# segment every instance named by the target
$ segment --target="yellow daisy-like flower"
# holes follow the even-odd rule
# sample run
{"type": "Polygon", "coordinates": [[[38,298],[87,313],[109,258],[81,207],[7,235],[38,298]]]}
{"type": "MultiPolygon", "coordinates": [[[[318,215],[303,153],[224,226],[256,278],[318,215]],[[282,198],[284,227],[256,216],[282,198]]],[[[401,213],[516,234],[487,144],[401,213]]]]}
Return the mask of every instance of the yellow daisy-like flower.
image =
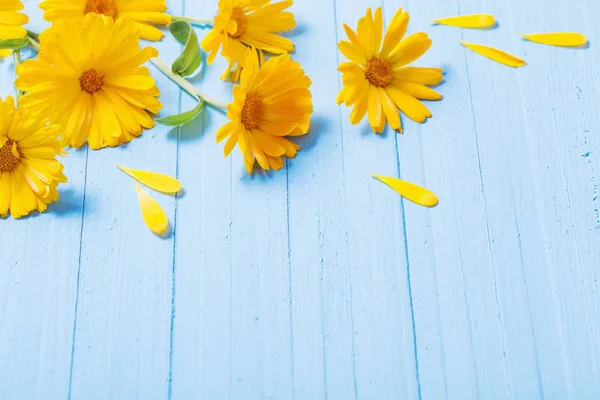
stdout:
{"type": "Polygon", "coordinates": [[[46,210],[48,204],[57,200],[59,196],[56,188],[59,183],[67,181],[63,173],[63,165],[56,159],[57,155],[62,155],[60,143],[58,139],[59,125],[48,125],[42,117],[34,115],[21,107],[17,111],[13,98],[9,96],[5,101],[0,100],[0,217],[5,218],[9,213],[16,219],[27,215],[35,210],[42,212],[46,210]]]}
{"type": "Polygon", "coordinates": [[[384,131],[386,120],[395,131],[402,131],[398,108],[411,119],[421,124],[433,114],[418,100],[440,100],[442,96],[428,87],[439,84],[443,78],[442,74],[443,70],[438,68],[406,67],[420,57],[430,48],[431,41],[425,32],[415,33],[403,39],[409,20],[409,14],[399,9],[392,19],[385,35],[382,39],[383,22],[382,11],[379,7],[373,16],[370,8],[359,21],[357,34],[344,23],[345,30],[350,41],[342,41],[338,44],[339,50],[351,61],[340,64],[339,71],[343,73],[343,88],[338,95],[337,102],[349,106],[354,106],[350,116],[351,123],[356,124],[362,120],[367,112],[371,127],[377,134],[384,131]]]}
{"type": "Polygon", "coordinates": [[[217,143],[228,138],[223,153],[228,156],[237,143],[244,157],[246,170],[251,174],[256,159],[261,167],[266,170],[273,169],[278,170],[285,166],[282,157],[294,158],[300,147],[286,138],[286,136],[301,136],[308,132],[313,109],[311,93],[309,89],[311,82],[298,63],[290,59],[288,53],[272,58],[259,67],[257,52],[253,49],[247,51],[244,68],[241,74],[241,84],[233,87],[233,103],[227,107],[227,117],[231,120],[216,133],[217,143]]]}
{"type": "Polygon", "coordinates": [[[44,11],[44,20],[51,22],[55,22],[62,19],[77,20],[89,13],[101,14],[116,19],[128,19],[135,22],[136,27],[140,33],[140,37],[145,40],[156,41],[161,39],[165,36],[161,31],[151,24],[167,24],[172,21],[172,17],[165,13],[167,6],[165,0],[45,0],[40,3],[39,7],[44,11]]]}
{"type": "Polygon", "coordinates": [[[244,66],[248,46],[257,49],[262,57],[262,50],[274,54],[285,54],[294,50],[294,43],[290,40],[275,33],[292,30],[296,24],[293,13],[282,11],[292,6],[292,0],[286,0],[274,3],[269,0],[220,0],[218,6],[219,12],[214,21],[214,26],[201,43],[202,48],[210,53],[207,60],[208,64],[212,63],[222,45],[222,55],[229,61],[229,65],[222,77],[223,80],[231,70],[237,65],[232,77],[232,81],[237,81],[240,71],[244,66]]]}
{"type": "Polygon", "coordinates": [[[123,144],[142,134],[143,130],[154,127],[155,123],[148,111],[155,114],[163,107],[157,99],[160,93],[147,68],[139,66],[158,54],[157,50],[150,47],[139,49],[139,34],[132,22],[125,19],[116,20],[96,14],[89,14],[75,23],[65,20],[59,21],[41,35],[41,49],[36,60],[28,60],[18,66],[16,85],[20,90],[27,92],[20,100],[20,104],[36,110],[50,121],[61,125],[63,130],[62,143],[79,148],[87,141],[92,149],[123,144]]]}
{"type": "MultiPolygon", "coordinates": [[[[2,0],[0,4],[0,40],[3,40],[17,38],[21,38],[26,36],[26,30],[21,26],[28,22],[28,18],[25,14],[17,12],[25,8],[19,0],[2,0]]],[[[8,49],[0,49],[0,59],[11,54],[12,50],[8,49]]]]}

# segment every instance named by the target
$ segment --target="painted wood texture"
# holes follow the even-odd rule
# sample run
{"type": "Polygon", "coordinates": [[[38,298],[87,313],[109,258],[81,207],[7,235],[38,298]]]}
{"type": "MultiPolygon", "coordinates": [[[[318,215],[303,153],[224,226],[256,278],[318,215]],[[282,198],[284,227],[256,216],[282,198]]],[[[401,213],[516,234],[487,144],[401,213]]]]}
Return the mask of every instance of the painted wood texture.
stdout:
{"type": "MultiPolygon", "coordinates": [[[[312,79],[315,110],[311,133],[298,141],[304,150],[280,172],[247,176],[239,152],[225,160],[213,136],[226,117],[214,108],[181,130],[158,127],[121,149],[71,151],[64,161],[70,182],[60,187],[61,200],[44,215],[0,221],[0,399],[485,399],[600,399],[600,212],[600,140],[599,26],[592,18],[600,14],[600,4],[591,0],[382,0],[296,0],[293,8],[299,27],[287,34],[297,45],[295,56],[312,79]],[[433,38],[433,47],[416,65],[443,67],[447,74],[439,89],[445,100],[428,104],[435,117],[422,126],[404,120],[405,134],[373,135],[365,122],[354,127],[348,122],[349,110],[334,104],[340,85],[336,41],[344,37],[342,21],[354,26],[367,7],[383,5],[386,22],[400,6],[411,12],[410,32],[425,31],[433,38]],[[144,226],[131,179],[118,170],[116,164],[177,175],[186,192],[178,198],[155,195],[170,217],[173,234],[167,239],[156,238],[144,226]],[[393,191],[371,178],[368,171],[400,177],[434,190],[441,203],[430,210],[401,200],[393,191]],[[523,41],[515,32],[582,31],[592,42],[588,49],[563,49],[523,41]],[[481,12],[493,14],[500,24],[488,32],[431,25],[430,19],[481,12]],[[514,71],[460,47],[459,40],[494,46],[526,59],[528,66],[514,71]]],[[[163,116],[192,108],[194,101],[152,68],[162,94],[163,116]]],[[[219,59],[192,82],[223,101],[231,99],[230,85],[217,80],[226,63],[219,59]]],[[[171,14],[204,17],[215,14],[217,0],[168,0],[171,14]]],[[[0,63],[0,96],[13,93],[14,68],[10,59],[0,63]]],[[[157,45],[164,59],[173,61],[180,49],[171,38],[157,45]]],[[[35,0],[25,4],[36,30],[45,26],[35,0]]]]}

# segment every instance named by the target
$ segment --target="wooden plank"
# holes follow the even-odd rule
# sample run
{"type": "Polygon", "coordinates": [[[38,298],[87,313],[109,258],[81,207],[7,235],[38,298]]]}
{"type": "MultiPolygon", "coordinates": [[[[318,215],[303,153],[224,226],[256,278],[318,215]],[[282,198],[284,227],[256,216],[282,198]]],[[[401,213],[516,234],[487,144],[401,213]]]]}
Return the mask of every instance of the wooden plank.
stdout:
{"type": "MultiPolygon", "coordinates": [[[[529,158],[522,141],[523,136],[518,134],[524,125],[520,117],[522,104],[518,100],[518,77],[524,70],[516,70],[490,61],[464,49],[469,77],[469,91],[472,103],[472,114],[477,140],[488,237],[491,250],[491,263],[488,269],[493,291],[486,296],[495,298],[495,307],[486,310],[498,320],[493,334],[484,330],[478,337],[484,347],[476,355],[476,360],[485,360],[482,366],[477,365],[478,372],[486,381],[480,381],[480,396],[488,387],[509,397],[537,398],[541,395],[538,378],[538,356],[532,333],[531,313],[528,302],[527,284],[523,275],[525,266],[540,262],[522,251],[524,246],[534,253],[542,250],[543,242],[539,236],[529,235],[530,231],[521,222],[529,218],[531,227],[539,224],[535,210],[532,206],[532,192],[527,190],[533,183],[535,178],[529,166],[529,158]],[[487,364],[492,358],[497,369],[492,374],[487,364]],[[495,337],[497,341],[490,346],[488,337],[495,337]]],[[[495,35],[484,38],[475,31],[464,30],[460,37],[469,42],[475,42],[499,47],[514,53],[514,36],[497,28],[495,35]]],[[[483,1],[460,1],[458,12],[468,14],[485,8],[501,19],[501,5],[483,1]]],[[[480,298],[474,296],[468,305],[480,303],[480,298]]]]}
{"type": "MultiPolygon", "coordinates": [[[[391,393],[406,398],[417,398],[420,391],[416,367],[415,336],[411,294],[410,267],[407,258],[404,224],[404,214],[400,197],[383,184],[371,178],[369,171],[385,175],[396,175],[398,170],[398,160],[396,152],[396,134],[389,127],[383,135],[377,135],[372,132],[366,118],[358,125],[354,126],[349,123],[350,108],[342,107],[340,112],[344,162],[344,182],[346,206],[346,223],[349,258],[347,266],[350,270],[352,286],[348,296],[352,306],[355,361],[356,398],[386,398],[391,393]]],[[[336,1],[336,21],[337,37],[340,41],[346,37],[341,23],[346,23],[355,28],[358,20],[372,4],[366,1],[361,1],[348,8],[344,2],[336,1]]],[[[328,104],[334,104],[336,91],[330,91],[327,96],[328,104]]],[[[385,19],[391,18],[393,11],[385,8],[385,19]]],[[[339,62],[346,60],[339,53],[339,62]]]]}
{"type": "MultiPolygon", "coordinates": [[[[83,202],[83,186],[85,171],[85,152],[74,151],[62,160],[69,183],[59,185],[60,201],[49,206],[47,213],[40,215],[33,214],[27,218],[15,220],[9,216],[6,220],[0,220],[0,344],[0,359],[0,398],[66,398],[68,391],[73,322],[83,202]]],[[[8,58],[0,62],[0,97],[15,96],[13,84],[15,77],[13,59],[8,58]]],[[[28,28],[40,31],[45,25],[34,1],[25,2],[25,11],[31,18],[28,28]]],[[[23,50],[23,59],[34,56],[33,50],[23,50]]]]}
{"type": "MultiPolygon", "coordinates": [[[[168,136],[169,129],[160,126],[128,144],[117,149],[88,150],[88,159],[78,296],[76,300],[71,386],[70,394],[72,398],[166,398],[168,391],[172,269],[174,241],[173,235],[164,240],[157,237],[147,229],[142,219],[132,180],[116,168],[117,164],[175,175],[177,142],[168,136]]],[[[170,115],[179,112],[179,89],[154,68],[149,67],[161,92],[164,115],[170,115]]],[[[175,203],[174,198],[153,192],[152,196],[161,204],[173,223],[175,203]]],[[[179,49],[170,39],[155,45],[165,58],[173,58],[179,49]]],[[[182,11],[182,1],[172,0],[167,2],[172,12],[182,11]]]]}
{"type": "MultiPolygon", "coordinates": [[[[175,274],[176,278],[172,346],[172,399],[209,398],[230,398],[232,378],[231,329],[231,269],[244,267],[232,265],[230,256],[231,214],[232,158],[223,158],[223,143],[216,144],[214,133],[227,119],[222,111],[207,106],[203,115],[190,124],[170,134],[179,138],[178,165],[179,177],[184,184],[185,194],[178,202],[177,212],[175,260],[175,274]]],[[[195,85],[209,95],[225,102],[231,100],[231,84],[220,81],[219,76],[226,67],[226,63],[220,55],[211,66],[204,65],[201,76],[192,79],[195,85]]],[[[199,2],[189,1],[185,4],[185,15],[203,18],[216,14],[216,2],[206,1],[199,2]]],[[[192,109],[195,101],[184,93],[182,101],[182,110],[192,109]]],[[[198,37],[202,39],[209,29],[197,29],[198,37]]],[[[238,174],[241,170],[237,164],[234,169],[238,174]]]]}
{"type": "MultiPolygon", "coordinates": [[[[540,380],[544,394],[549,397],[578,398],[600,396],[600,388],[597,378],[600,366],[597,346],[600,311],[598,301],[598,270],[600,256],[596,244],[600,242],[597,187],[599,165],[597,155],[600,144],[590,133],[598,130],[600,121],[596,113],[589,111],[598,108],[597,92],[600,84],[594,66],[598,61],[598,54],[591,50],[567,49],[544,46],[517,40],[517,47],[527,58],[530,67],[523,78],[519,80],[526,124],[525,136],[532,158],[531,164],[536,178],[532,188],[536,191],[541,222],[534,234],[542,236],[546,245],[542,252],[530,256],[546,260],[540,268],[527,268],[533,322],[540,359],[540,380]]],[[[584,1],[577,1],[568,5],[557,4],[553,7],[537,7],[521,0],[515,7],[506,6],[505,14],[514,30],[547,31],[580,31],[588,35],[593,44],[600,30],[591,19],[593,6],[584,1]]]]}
{"type": "Polygon", "coordinates": [[[409,33],[426,31],[433,40],[432,48],[413,65],[428,67],[442,67],[445,71],[445,80],[437,89],[445,98],[440,102],[424,102],[434,116],[421,126],[404,117],[405,133],[397,138],[400,177],[424,186],[436,192],[441,202],[435,209],[429,210],[406,201],[402,203],[406,215],[407,255],[410,264],[414,311],[417,336],[416,341],[422,398],[478,398],[478,385],[489,385],[495,373],[502,376],[501,357],[501,343],[496,330],[497,323],[490,270],[490,255],[474,125],[470,112],[471,102],[468,87],[468,78],[463,54],[456,46],[461,30],[432,28],[429,22],[441,10],[447,10],[451,16],[457,13],[455,2],[420,1],[386,2],[387,18],[391,17],[398,6],[410,11],[409,33]],[[476,357],[486,351],[496,351],[497,357],[485,356],[489,373],[476,369],[476,357]],[[488,333],[488,338],[478,335],[478,330],[488,333]]]}
{"type": "MultiPolygon", "coordinates": [[[[348,122],[350,109],[334,105],[339,85],[337,40],[345,38],[342,21],[354,26],[367,7],[378,3],[302,0],[292,6],[299,26],[289,34],[298,47],[294,57],[312,78],[315,109],[311,134],[297,140],[304,150],[282,171],[248,177],[238,151],[225,160],[213,134],[227,119],[214,108],[183,129],[158,128],[120,149],[71,151],[64,161],[71,183],[61,186],[61,201],[42,216],[0,222],[0,343],[1,398],[298,398],[323,399],[443,398],[474,399],[492,395],[505,398],[583,398],[600,396],[598,338],[600,311],[598,280],[600,221],[598,188],[600,143],[594,134],[600,127],[597,66],[600,57],[592,48],[599,36],[591,0],[576,0],[567,4],[520,0],[381,0],[387,22],[399,6],[411,12],[410,32],[427,31],[434,46],[416,65],[445,67],[446,80],[438,89],[446,99],[427,105],[435,116],[423,126],[404,120],[405,135],[371,133],[366,120],[355,127],[348,122]],[[131,180],[115,168],[116,163],[178,175],[186,192],[177,199],[153,193],[170,216],[175,234],[166,240],[157,239],[143,226],[131,180]],[[400,177],[432,189],[440,198],[440,206],[429,210],[400,199],[393,191],[370,178],[369,171],[400,177]],[[593,42],[589,50],[561,49],[523,42],[515,31],[581,30],[593,42]],[[429,25],[431,18],[488,11],[499,19],[500,27],[488,32],[429,25]],[[526,58],[528,66],[515,71],[460,48],[459,39],[495,46],[526,58]]],[[[229,101],[232,85],[217,80],[225,64],[221,57],[192,82],[220,100],[229,101]]],[[[192,108],[195,102],[151,67],[161,89],[165,115],[192,108]]],[[[214,15],[216,2],[173,0],[168,2],[172,13],[201,17],[214,15]]],[[[0,62],[0,95],[12,94],[12,62],[0,62]]],[[[174,60],[180,48],[171,38],[158,45],[164,59],[174,60]]],[[[41,13],[32,0],[25,2],[34,27],[41,26],[41,13]]]]}
{"type": "Polygon", "coordinates": [[[231,212],[230,256],[231,260],[231,315],[230,359],[231,367],[231,398],[291,398],[292,377],[289,281],[288,269],[286,170],[265,173],[258,171],[252,176],[246,173],[241,154],[237,149],[233,154],[231,168],[232,173],[230,202],[231,212]]]}
{"type": "Polygon", "coordinates": [[[288,207],[290,256],[289,275],[292,299],[290,304],[292,317],[294,392],[298,398],[356,398],[356,386],[354,350],[354,331],[352,309],[352,288],[350,280],[348,241],[346,235],[346,201],[342,136],[339,112],[334,100],[338,89],[336,30],[335,2],[304,1],[296,3],[292,9],[297,21],[297,28],[288,35],[296,45],[294,59],[301,63],[307,75],[311,78],[314,110],[310,132],[296,141],[302,148],[297,157],[287,163],[289,195],[288,207]]]}
{"type": "MultiPolygon", "coordinates": [[[[239,150],[235,150],[232,158],[222,159],[222,144],[214,144],[214,133],[226,120],[222,112],[211,109],[206,113],[202,128],[208,135],[196,140],[193,125],[181,131],[192,143],[190,148],[180,148],[182,179],[186,176],[197,181],[197,187],[189,190],[180,203],[179,215],[184,216],[185,210],[198,212],[201,216],[187,221],[178,218],[178,244],[176,250],[177,273],[176,308],[173,336],[173,398],[189,398],[189,393],[234,398],[290,398],[292,391],[290,312],[289,303],[287,225],[287,195],[285,171],[247,176],[239,150]],[[189,325],[196,327],[188,332],[189,325]],[[197,283],[204,289],[199,291],[197,283]]],[[[201,85],[207,93],[226,101],[231,97],[231,84],[219,82],[218,77],[226,65],[218,56],[218,61],[208,69],[201,85]]],[[[215,13],[215,4],[206,2],[201,5],[186,5],[190,15],[207,16],[215,13]]]]}

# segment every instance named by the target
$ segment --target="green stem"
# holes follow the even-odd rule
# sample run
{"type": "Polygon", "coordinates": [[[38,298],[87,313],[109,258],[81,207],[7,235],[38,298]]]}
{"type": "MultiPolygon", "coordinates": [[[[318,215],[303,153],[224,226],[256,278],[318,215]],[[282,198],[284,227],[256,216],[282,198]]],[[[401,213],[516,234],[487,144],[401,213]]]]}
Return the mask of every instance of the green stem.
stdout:
{"type": "MultiPolygon", "coordinates": [[[[15,62],[15,68],[20,64],[22,63],[20,51],[20,49],[14,49],[13,52],[14,64],[15,62]]],[[[15,86],[17,100],[19,99],[24,92],[21,91],[15,86]]]]}
{"type": "Polygon", "coordinates": [[[211,19],[203,19],[190,17],[180,16],[172,16],[172,20],[175,21],[183,21],[188,22],[191,24],[210,26],[214,25],[213,24],[213,20],[211,19]]]}
{"type": "Polygon", "coordinates": [[[27,36],[29,37],[30,43],[30,44],[35,51],[38,52],[40,51],[39,34],[36,33],[32,31],[27,30],[27,36]]]}
{"type": "Polygon", "coordinates": [[[36,41],[30,38],[30,43],[32,47],[36,52],[40,52],[40,46],[39,42],[36,41]]]}
{"type": "Polygon", "coordinates": [[[39,42],[39,34],[33,31],[27,30],[27,36],[32,39],[36,41],[37,42],[39,42]]]}
{"type": "Polygon", "coordinates": [[[206,102],[218,108],[227,109],[227,105],[218,101],[207,96],[201,92],[193,85],[188,81],[182,77],[172,72],[170,66],[163,60],[157,57],[158,58],[153,58],[149,61],[154,65],[166,76],[179,86],[185,91],[193,97],[206,102]]]}

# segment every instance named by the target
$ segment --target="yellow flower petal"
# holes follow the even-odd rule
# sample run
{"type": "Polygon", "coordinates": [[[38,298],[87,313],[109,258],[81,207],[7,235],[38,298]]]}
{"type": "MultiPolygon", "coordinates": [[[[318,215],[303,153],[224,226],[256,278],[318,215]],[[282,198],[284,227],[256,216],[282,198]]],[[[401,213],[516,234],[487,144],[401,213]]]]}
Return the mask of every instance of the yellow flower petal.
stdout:
{"type": "Polygon", "coordinates": [[[534,42],[542,44],[557,46],[570,47],[577,47],[586,45],[588,41],[586,37],[582,34],[573,32],[554,32],[550,33],[528,34],[520,34],[525,39],[534,42]]]}
{"type": "Polygon", "coordinates": [[[347,36],[353,44],[357,45],[358,46],[360,45],[360,41],[358,36],[347,24],[343,24],[343,27],[345,31],[347,36]]]}
{"type": "Polygon", "coordinates": [[[226,157],[230,154],[237,143],[238,137],[238,131],[234,131],[232,135],[228,138],[224,147],[224,157],[226,157]]]}
{"type": "Polygon", "coordinates": [[[390,53],[388,60],[389,63],[393,65],[395,69],[411,63],[422,56],[431,46],[432,42],[426,33],[422,32],[418,32],[408,36],[398,44],[390,53]]]}
{"type": "MultiPolygon", "coordinates": [[[[144,130],[155,126],[149,113],[156,113],[162,107],[158,98],[160,93],[147,68],[142,65],[157,54],[157,50],[150,48],[140,49],[139,37],[134,22],[124,18],[113,19],[93,13],[89,13],[75,23],[70,19],[60,19],[42,33],[41,48],[38,59],[27,60],[17,67],[18,78],[15,84],[27,94],[19,99],[19,104],[30,108],[37,114],[62,127],[61,140],[64,145],[81,147],[87,140],[91,149],[120,145],[140,136],[144,130]]],[[[51,8],[54,3],[47,0],[44,5],[51,8]]]]}
{"type": "Polygon", "coordinates": [[[384,118],[383,109],[378,92],[376,86],[370,85],[368,91],[368,119],[370,124],[372,128],[375,133],[382,133],[384,126],[385,122],[384,118]]]}
{"type": "Polygon", "coordinates": [[[134,182],[143,217],[146,224],[151,231],[159,235],[164,233],[168,228],[169,224],[167,216],[159,204],[145,191],[136,183],[134,182]]]}
{"type": "Polygon", "coordinates": [[[343,104],[344,102],[344,96],[347,90],[346,88],[343,88],[338,94],[336,98],[336,104],[339,105],[343,104]]]}
{"type": "Polygon", "coordinates": [[[486,14],[471,14],[473,15],[456,16],[433,20],[434,23],[441,25],[453,26],[457,27],[468,28],[484,29],[494,27],[496,24],[496,20],[492,15],[486,14]]]}
{"type": "Polygon", "coordinates": [[[398,81],[393,83],[394,86],[403,92],[420,100],[433,100],[433,101],[442,99],[442,95],[433,90],[426,86],[418,83],[406,81],[398,81]]]}
{"type": "Polygon", "coordinates": [[[352,43],[347,41],[341,41],[338,45],[339,50],[341,51],[343,55],[351,61],[360,64],[366,64],[367,60],[363,52],[352,43]]]}
{"type": "MultiPolygon", "coordinates": [[[[377,8],[374,13],[368,8],[364,17],[359,19],[356,33],[349,26],[343,26],[350,41],[341,41],[338,45],[341,51],[350,61],[341,63],[338,68],[342,75],[342,87],[336,98],[336,102],[353,108],[349,119],[352,124],[358,124],[368,112],[368,121],[375,133],[382,133],[387,122],[395,131],[402,132],[402,126],[399,114],[399,110],[415,121],[422,123],[431,116],[431,112],[417,99],[439,100],[442,96],[425,85],[437,85],[443,80],[442,69],[436,68],[427,68],[405,67],[423,55],[430,47],[432,42],[426,33],[420,32],[410,35],[403,39],[409,20],[409,14],[399,9],[392,18],[386,32],[382,32],[383,28],[383,17],[381,8],[377,8]]],[[[283,108],[279,113],[286,113],[283,108]]]]}
{"type": "Polygon", "coordinates": [[[418,123],[423,123],[428,118],[432,116],[431,112],[418,100],[410,95],[392,86],[385,89],[387,93],[401,111],[412,120],[418,123]]]}
{"type": "Polygon", "coordinates": [[[357,29],[357,33],[361,41],[361,47],[364,48],[364,53],[367,59],[368,59],[374,56],[376,50],[375,50],[373,45],[374,41],[373,30],[373,20],[372,13],[370,8],[368,8],[365,16],[359,19],[357,29]]]}
{"type": "Polygon", "coordinates": [[[404,36],[406,32],[408,26],[409,20],[409,14],[399,9],[394,16],[385,35],[383,42],[383,45],[381,49],[381,56],[387,57],[389,53],[401,40],[404,36]]]}
{"type": "Polygon", "coordinates": [[[419,205],[427,207],[434,207],[439,203],[438,199],[434,193],[424,188],[403,180],[391,177],[378,175],[372,173],[372,176],[383,183],[387,185],[405,198],[419,205]]]}
{"type": "Polygon", "coordinates": [[[181,190],[182,186],[180,182],[176,179],[167,175],[148,171],[131,169],[121,166],[116,166],[122,171],[144,185],[156,191],[167,194],[175,194],[181,190]]]}
{"type": "Polygon", "coordinates": [[[49,125],[45,116],[36,114],[23,105],[15,109],[14,99],[9,95],[5,101],[0,100],[0,217],[5,218],[9,213],[15,218],[20,218],[27,215],[36,210],[43,213],[47,208],[47,204],[54,202],[59,198],[56,188],[59,183],[66,182],[66,178],[63,173],[63,166],[56,157],[63,154],[58,137],[60,130],[58,125],[49,125]]]}
{"type": "Polygon", "coordinates": [[[488,46],[460,41],[463,46],[481,55],[499,63],[512,67],[523,67],[526,63],[524,60],[517,57],[501,50],[494,48],[488,46]]]}
{"type": "Polygon", "coordinates": [[[284,162],[281,158],[294,158],[299,147],[283,137],[305,135],[309,130],[312,111],[312,95],[309,89],[311,82],[297,62],[291,59],[288,54],[272,57],[260,66],[255,51],[247,50],[252,57],[247,57],[240,84],[233,87],[233,102],[227,106],[227,117],[230,121],[217,131],[217,141],[227,140],[224,147],[224,155],[228,156],[236,144],[244,157],[244,163],[248,173],[252,173],[255,160],[263,170],[282,169],[284,162]]]}
{"type": "Polygon", "coordinates": [[[399,115],[398,110],[393,102],[387,93],[384,88],[378,88],[378,92],[384,113],[389,124],[390,124],[391,128],[399,132],[403,131],[402,130],[401,125],[401,121],[399,115]]]}
{"type": "Polygon", "coordinates": [[[280,33],[293,29],[296,25],[293,14],[285,10],[293,5],[292,0],[284,0],[271,3],[271,0],[222,0],[218,2],[218,13],[214,20],[213,28],[201,43],[201,47],[208,53],[207,61],[210,65],[222,46],[222,55],[228,60],[228,66],[226,70],[220,77],[224,79],[231,74],[231,80],[236,82],[239,75],[239,70],[245,67],[245,52],[247,48],[253,47],[262,52],[268,52],[274,54],[284,54],[294,51],[294,43],[289,39],[280,35],[280,33]]]}
{"type": "Polygon", "coordinates": [[[374,37],[374,51],[376,52],[380,50],[382,40],[383,30],[383,23],[382,8],[378,7],[374,15],[373,33],[374,37]]]}
{"type": "Polygon", "coordinates": [[[436,85],[442,82],[443,78],[443,69],[439,68],[430,68],[410,67],[406,67],[401,69],[394,72],[394,77],[402,80],[419,83],[426,85],[436,85]]]}
{"type": "Polygon", "coordinates": [[[355,104],[350,116],[350,122],[354,125],[358,124],[364,117],[367,112],[368,108],[368,96],[365,95],[359,99],[359,101],[355,104]]]}
{"type": "Polygon", "coordinates": [[[164,35],[161,31],[149,23],[164,25],[171,22],[172,17],[164,12],[167,9],[166,0],[130,1],[118,1],[114,2],[104,1],[88,1],[80,0],[76,1],[68,0],[41,0],[39,6],[44,11],[44,19],[53,23],[60,20],[67,20],[72,23],[84,15],[92,13],[101,13],[112,18],[116,21],[126,19],[134,22],[140,37],[146,40],[156,41],[161,39],[164,35]]]}

